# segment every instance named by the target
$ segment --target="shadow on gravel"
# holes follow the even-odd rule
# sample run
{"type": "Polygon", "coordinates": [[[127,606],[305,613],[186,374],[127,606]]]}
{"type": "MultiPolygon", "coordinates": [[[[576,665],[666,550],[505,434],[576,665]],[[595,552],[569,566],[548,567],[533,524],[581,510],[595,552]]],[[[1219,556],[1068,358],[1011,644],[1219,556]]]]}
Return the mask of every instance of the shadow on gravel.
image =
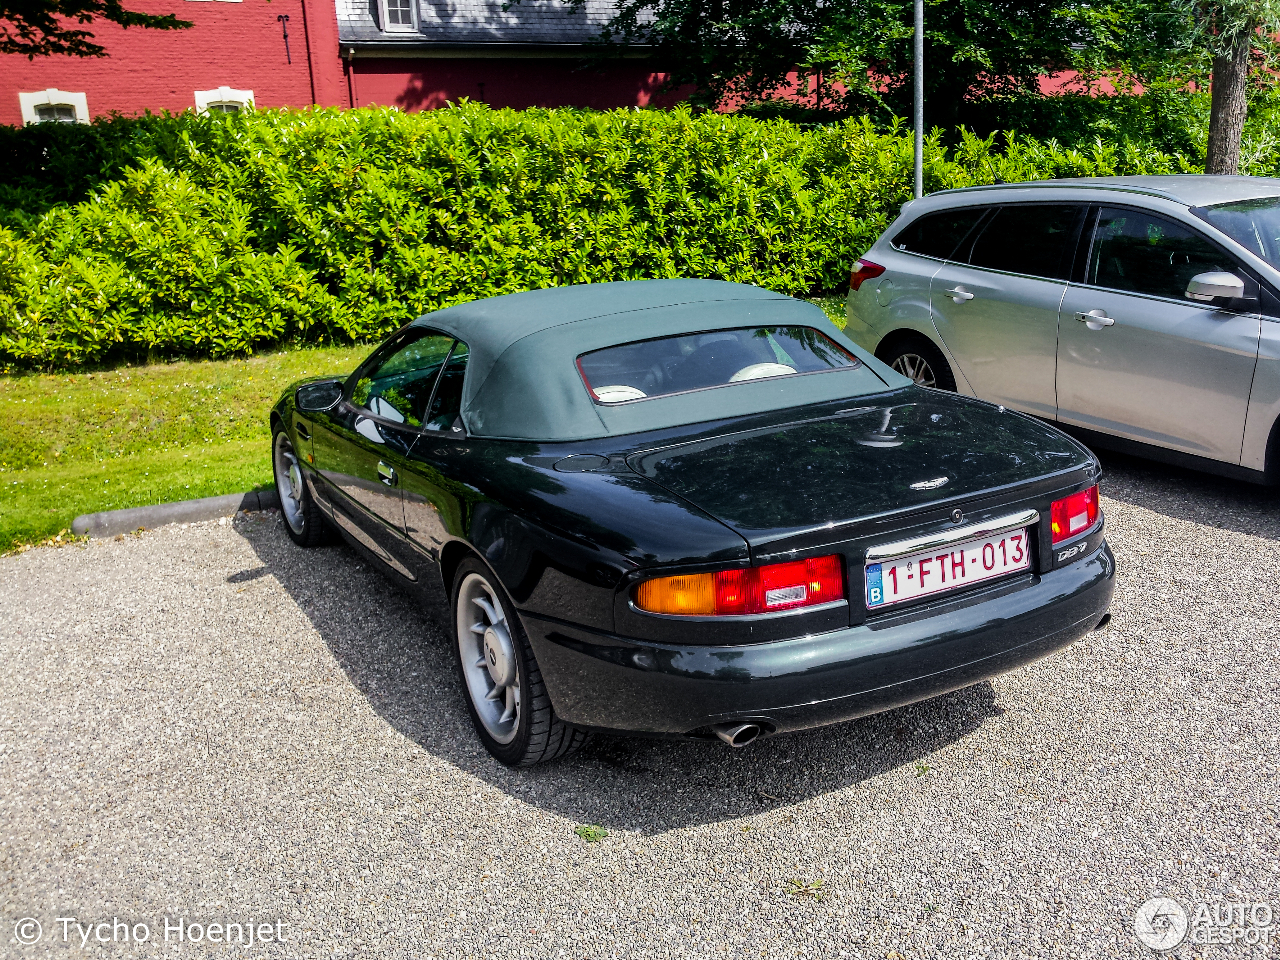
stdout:
{"type": "Polygon", "coordinates": [[[1098,451],[1104,470],[1102,490],[1104,496],[1176,519],[1280,541],[1280,490],[1237,480],[1224,478],[1123,454],[1098,451]]]}
{"type": "Polygon", "coordinates": [[[237,525],[263,565],[230,577],[233,582],[273,575],[321,635],[337,663],[377,713],[396,730],[432,754],[526,802],[578,822],[650,834],[784,808],[905,766],[913,771],[925,756],[966,736],[1001,711],[989,683],[849,723],[765,740],[739,751],[720,744],[653,739],[597,737],[575,756],[529,770],[511,771],[487,756],[473,732],[456,676],[452,647],[441,625],[346,546],[304,551],[289,542],[277,523],[237,525]]]}

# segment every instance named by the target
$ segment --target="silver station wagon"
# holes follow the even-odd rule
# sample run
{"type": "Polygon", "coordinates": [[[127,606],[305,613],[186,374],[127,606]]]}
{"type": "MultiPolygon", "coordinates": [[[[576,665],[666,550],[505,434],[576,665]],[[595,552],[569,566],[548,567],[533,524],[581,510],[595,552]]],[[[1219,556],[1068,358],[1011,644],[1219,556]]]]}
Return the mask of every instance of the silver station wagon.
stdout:
{"type": "Polygon", "coordinates": [[[974,395],[1060,424],[1093,444],[1257,482],[1280,481],[1280,178],[1185,176],[1068,179],[942,191],[906,204],[898,218],[854,267],[847,302],[847,336],[917,383],[974,395]]]}

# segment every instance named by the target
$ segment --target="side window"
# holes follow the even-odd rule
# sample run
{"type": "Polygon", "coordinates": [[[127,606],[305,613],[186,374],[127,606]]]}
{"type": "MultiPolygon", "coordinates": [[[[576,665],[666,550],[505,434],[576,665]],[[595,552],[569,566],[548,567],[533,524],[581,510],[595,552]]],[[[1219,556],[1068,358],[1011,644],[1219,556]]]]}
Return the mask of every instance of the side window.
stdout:
{"type": "Polygon", "coordinates": [[[1183,300],[1188,280],[1200,273],[1217,271],[1238,272],[1238,266],[1214,244],[1188,227],[1171,220],[1148,213],[1118,208],[1103,208],[1100,213],[1087,270],[1086,283],[1118,290],[1183,300]]]}
{"type": "Polygon", "coordinates": [[[1067,280],[1079,222],[1084,212],[1084,206],[1068,205],[1031,204],[1001,207],[986,224],[974,244],[969,259],[970,265],[1008,272],[1061,280],[1067,280]]]}
{"type": "Polygon", "coordinates": [[[440,382],[431,401],[431,408],[424,430],[448,430],[458,418],[458,413],[462,412],[462,381],[466,378],[467,366],[467,345],[460,340],[453,340],[453,351],[449,357],[449,361],[440,377],[440,382]]]}
{"type": "Polygon", "coordinates": [[[237,113],[253,109],[254,105],[254,92],[250,90],[233,89],[225,85],[215,89],[194,91],[194,100],[197,113],[237,113]]]}
{"type": "Polygon", "coordinates": [[[382,30],[389,32],[413,32],[417,30],[413,6],[413,0],[381,0],[382,30]]]}
{"type": "Polygon", "coordinates": [[[425,426],[426,430],[447,430],[452,427],[460,412],[468,354],[467,344],[457,341],[440,378],[425,426]]]}
{"type": "Polygon", "coordinates": [[[965,207],[924,215],[910,224],[893,238],[892,245],[899,250],[939,259],[948,259],[987,211],[987,207],[965,207]]]}
{"type": "Polygon", "coordinates": [[[351,403],[383,419],[417,428],[423,425],[437,377],[455,340],[451,337],[425,330],[411,330],[374,356],[358,374],[350,399],[351,403]]]}
{"type": "Polygon", "coordinates": [[[51,122],[75,122],[88,124],[91,118],[88,111],[86,94],[82,92],[71,92],[50,88],[42,91],[30,92],[18,92],[22,121],[24,125],[51,122]]]}

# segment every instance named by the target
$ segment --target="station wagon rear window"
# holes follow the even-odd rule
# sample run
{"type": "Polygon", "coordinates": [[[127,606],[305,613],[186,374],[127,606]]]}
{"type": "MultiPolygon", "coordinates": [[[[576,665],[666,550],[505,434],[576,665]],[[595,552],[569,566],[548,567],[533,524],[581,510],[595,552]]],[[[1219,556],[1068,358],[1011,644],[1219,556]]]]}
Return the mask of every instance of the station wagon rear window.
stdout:
{"type": "Polygon", "coordinates": [[[962,207],[958,209],[944,210],[922,216],[910,224],[893,238],[892,245],[900,250],[938,259],[949,259],[989,208],[985,207],[962,207]]]}
{"type": "Polygon", "coordinates": [[[577,363],[587,388],[598,403],[611,404],[663,396],[748,381],[854,368],[862,363],[814,328],[776,326],[720,330],[654,339],[601,349],[579,356],[577,363]]]}

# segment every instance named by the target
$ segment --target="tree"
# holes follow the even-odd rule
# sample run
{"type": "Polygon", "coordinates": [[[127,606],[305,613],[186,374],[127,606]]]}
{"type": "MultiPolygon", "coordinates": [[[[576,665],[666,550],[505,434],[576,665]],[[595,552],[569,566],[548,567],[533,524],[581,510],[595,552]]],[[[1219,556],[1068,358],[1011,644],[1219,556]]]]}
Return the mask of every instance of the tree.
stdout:
{"type": "Polygon", "coordinates": [[[107,56],[106,49],[93,41],[94,33],[72,26],[68,21],[84,25],[96,20],[107,20],[124,27],[137,26],[149,29],[184,29],[192,26],[191,22],[179,20],[172,14],[152,15],[125,9],[119,0],[0,0],[0,54],[25,54],[29,59],[57,54],[85,57],[107,56]]]}
{"type": "MultiPolygon", "coordinates": [[[[615,44],[647,44],[669,72],[673,84],[694,84],[696,102],[709,106],[783,99],[796,89],[813,91],[813,104],[849,110],[875,108],[902,116],[909,110],[913,0],[624,0],[601,38],[615,44]]],[[[926,109],[930,124],[951,125],[961,102],[968,97],[1034,89],[1042,73],[1070,67],[1076,48],[1090,41],[1089,25],[1060,0],[926,0],[926,109]]]]}
{"type": "Polygon", "coordinates": [[[1145,89],[1182,90],[1210,85],[1210,114],[1205,171],[1211,174],[1236,174],[1239,170],[1241,143],[1250,95],[1274,86],[1280,63],[1280,47],[1275,36],[1280,32],[1280,0],[1124,0],[1090,6],[1088,12],[1098,42],[1077,57],[1096,75],[1129,80],[1145,89]]]}
{"type": "Polygon", "coordinates": [[[1256,67],[1270,79],[1269,67],[1274,67],[1274,36],[1280,31],[1280,2],[1276,0],[1225,0],[1225,2],[1197,3],[1194,8],[1198,28],[1197,32],[1212,58],[1211,105],[1205,173],[1236,175],[1239,171],[1241,140],[1248,107],[1248,97],[1251,75],[1256,67]]]}
{"type": "MultiPolygon", "coordinates": [[[[1070,69],[1087,89],[1104,80],[1120,90],[1180,95],[1209,83],[1211,101],[1206,173],[1237,173],[1249,94],[1274,85],[1280,72],[1280,0],[925,0],[926,121],[929,125],[954,126],[962,101],[1037,90],[1040,77],[1070,69]]],[[[814,106],[841,111],[877,112],[884,118],[909,114],[913,0],[623,0],[600,38],[612,45],[645,44],[668,71],[671,85],[693,85],[695,104],[722,107],[800,98],[814,106]]]]}

